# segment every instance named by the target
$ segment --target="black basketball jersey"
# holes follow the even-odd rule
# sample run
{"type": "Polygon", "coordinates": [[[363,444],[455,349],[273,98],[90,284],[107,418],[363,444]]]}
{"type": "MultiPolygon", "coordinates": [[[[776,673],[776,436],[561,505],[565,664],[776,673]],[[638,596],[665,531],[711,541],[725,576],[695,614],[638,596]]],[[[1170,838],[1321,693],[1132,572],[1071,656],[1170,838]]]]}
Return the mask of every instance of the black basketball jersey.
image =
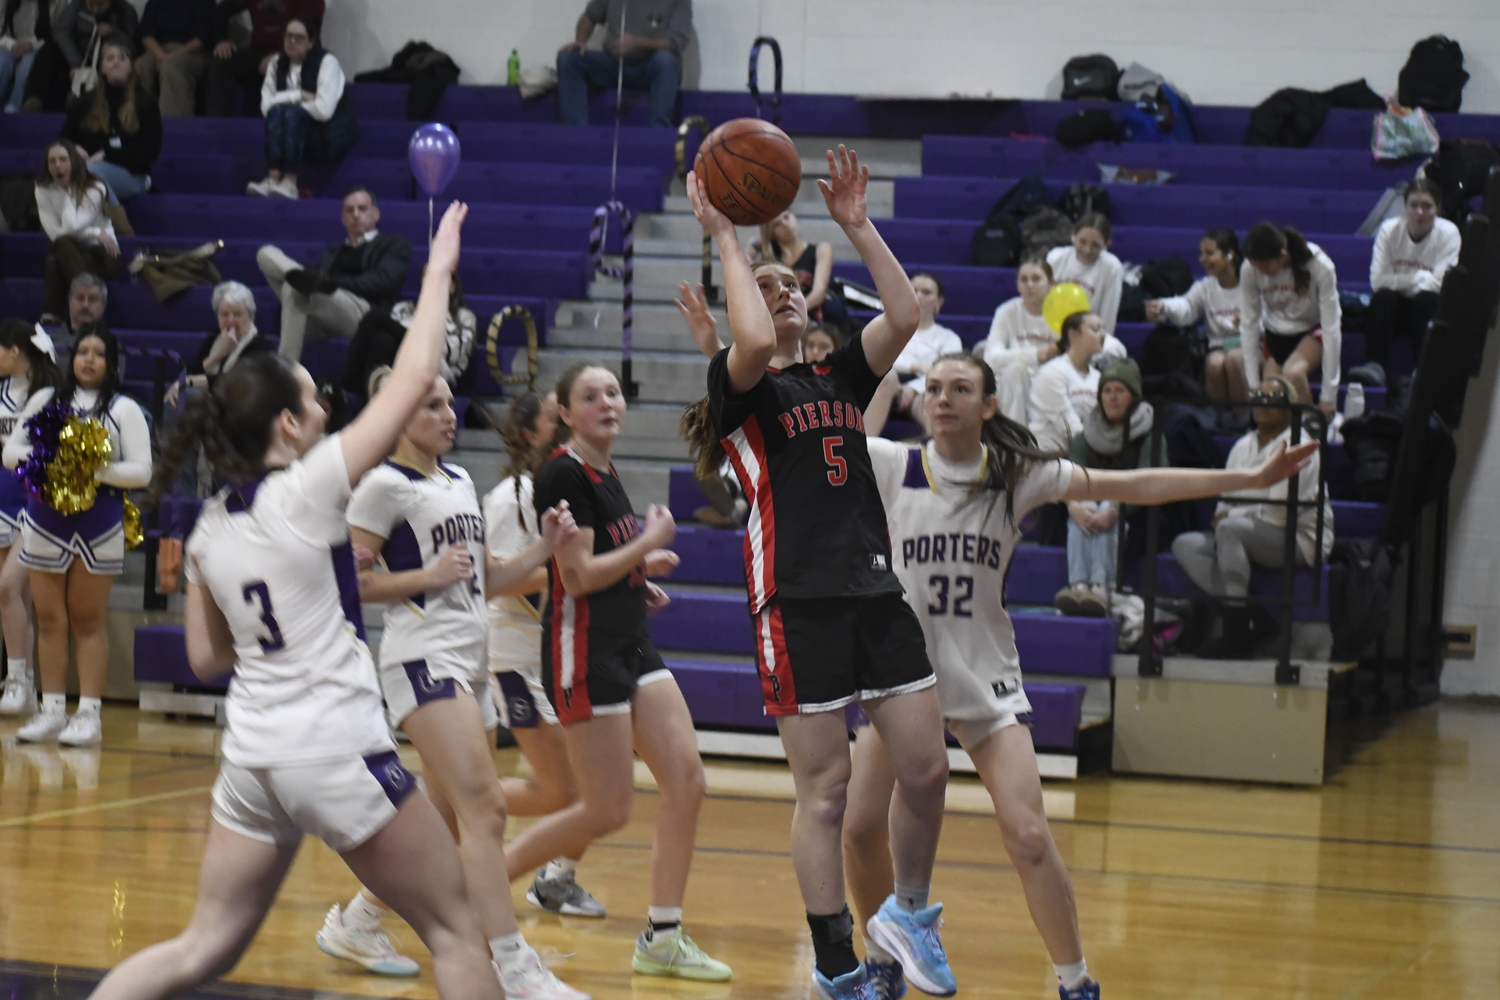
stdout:
{"type": "MultiPolygon", "coordinates": [[[[606,589],[574,598],[565,593],[555,559],[548,561],[550,598],[543,613],[544,640],[552,645],[555,663],[580,659],[586,661],[591,639],[646,637],[646,578],[643,564],[606,589]]],[[[607,473],[596,470],[569,448],[559,448],[535,475],[534,501],[539,524],[544,512],[565,499],[578,526],[594,531],[593,552],[598,557],[628,544],[642,530],[629,499],[612,467],[607,473]]]]}
{"type": "Polygon", "coordinates": [[[739,396],[730,389],[726,348],[711,361],[708,378],[711,415],[749,503],[744,553],[752,614],[758,612],[775,594],[788,598],[847,597],[903,590],[891,568],[889,531],[865,441],[863,412],[881,381],[867,362],[858,336],[817,365],[800,363],[781,370],[770,369],[750,391],[739,396]]]}

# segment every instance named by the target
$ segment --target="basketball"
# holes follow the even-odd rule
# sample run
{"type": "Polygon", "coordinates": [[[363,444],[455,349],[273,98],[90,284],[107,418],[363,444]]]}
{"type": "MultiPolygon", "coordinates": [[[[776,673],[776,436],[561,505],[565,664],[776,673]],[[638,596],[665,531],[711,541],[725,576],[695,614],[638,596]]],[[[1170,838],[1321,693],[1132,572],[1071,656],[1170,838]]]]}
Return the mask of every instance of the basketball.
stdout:
{"type": "Polygon", "coordinates": [[[724,123],[709,134],[699,148],[695,168],[713,204],[737,225],[763,225],[785,211],[795,200],[801,184],[801,164],[799,154],[789,137],[775,125],[758,119],[742,118],[724,123]]]}

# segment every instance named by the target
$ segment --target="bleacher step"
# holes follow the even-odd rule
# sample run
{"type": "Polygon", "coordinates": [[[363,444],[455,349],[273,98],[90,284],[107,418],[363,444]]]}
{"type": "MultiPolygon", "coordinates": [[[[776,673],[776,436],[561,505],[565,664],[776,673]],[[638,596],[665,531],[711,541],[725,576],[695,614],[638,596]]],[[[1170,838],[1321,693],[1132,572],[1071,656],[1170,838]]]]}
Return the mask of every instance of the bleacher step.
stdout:
{"type": "MultiPolygon", "coordinates": [[[[791,209],[799,218],[828,217],[827,206],[817,185],[818,178],[827,178],[826,162],[815,175],[804,171],[803,180],[791,209]]],[[[891,218],[895,213],[897,181],[872,176],[866,189],[867,208],[870,218],[891,218]]],[[[670,213],[692,215],[692,209],[686,195],[685,181],[674,177],[662,209],[670,213]]]]}

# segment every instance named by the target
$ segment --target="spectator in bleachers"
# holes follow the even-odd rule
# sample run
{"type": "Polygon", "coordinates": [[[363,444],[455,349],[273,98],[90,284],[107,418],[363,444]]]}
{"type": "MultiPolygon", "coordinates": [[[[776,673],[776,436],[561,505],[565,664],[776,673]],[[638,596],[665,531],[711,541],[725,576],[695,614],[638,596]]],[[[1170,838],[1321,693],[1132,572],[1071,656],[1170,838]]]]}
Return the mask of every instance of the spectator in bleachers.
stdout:
{"type": "Polygon", "coordinates": [[[319,21],[312,18],[292,18],[287,22],[283,52],[273,60],[266,71],[261,92],[261,109],[266,121],[266,157],[269,169],[266,179],[248,184],[248,194],[299,198],[298,176],[302,163],[319,164],[337,162],[347,154],[359,137],[359,129],[345,94],[345,76],[337,58],[321,46],[319,21]]]}
{"type": "Polygon", "coordinates": [[[1048,326],[1042,314],[1042,302],[1053,284],[1051,267],[1042,258],[1023,261],[1017,269],[1016,286],[1019,294],[1003,303],[996,309],[987,338],[974,349],[994,371],[997,383],[997,398],[1001,414],[1018,423],[1025,424],[1031,379],[1040,366],[1056,357],[1061,351],[1058,337],[1048,326]]]}
{"type": "MultiPolygon", "coordinates": [[[[1279,569],[1284,563],[1287,508],[1273,503],[1233,503],[1219,502],[1210,531],[1181,534],[1172,543],[1172,553],[1184,571],[1201,589],[1213,596],[1244,599],[1248,594],[1252,565],[1279,569]]],[[[1256,647],[1275,637],[1279,630],[1275,618],[1259,605],[1239,605],[1224,605],[1222,635],[1200,654],[1212,658],[1248,658],[1256,647]]],[[[1319,490],[1319,452],[1314,452],[1310,464],[1298,474],[1297,563],[1308,566],[1327,559],[1333,544],[1333,510],[1325,498],[1322,546],[1317,545],[1317,498],[1319,490]]],[[[1290,443],[1290,410],[1259,405],[1251,411],[1255,426],[1236,442],[1225,465],[1228,470],[1252,470],[1290,443]]],[[[1269,376],[1250,401],[1279,401],[1295,403],[1304,398],[1286,376],[1269,376]]],[[[1286,481],[1271,487],[1226,494],[1226,499],[1284,501],[1289,494],[1286,481]]]]}
{"type": "Polygon", "coordinates": [[[162,142],[162,120],[156,99],[144,88],[131,62],[129,43],[123,37],[113,36],[101,45],[99,85],[81,95],[70,110],[61,134],[87,153],[89,170],[107,184],[111,202],[117,205],[149,190],[151,184],[150,171],[160,153],[162,142]]]}
{"type": "Polygon", "coordinates": [[[819,324],[810,324],[802,339],[802,350],[804,363],[817,364],[843,344],[843,339],[838,330],[832,327],[819,324]]]}
{"type": "Polygon", "coordinates": [[[1311,400],[1309,372],[1321,362],[1322,380],[1319,407],[1330,417],[1335,411],[1341,374],[1341,311],[1334,263],[1317,245],[1309,242],[1296,229],[1263,222],[1250,229],[1244,245],[1245,264],[1241,268],[1242,303],[1241,338],[1247,385],[1260,385],[1262,361],[1267,375],[1285,375],[1301,399],[1311,400]]]}
{"type": "Polygon", "coordinates": [[[926,428],[923,406],[925,395],[925,377],[932,364],[943,355],[963,352],[962,340],[955,331],[935,322],[945,300],[942,282],[932,274],[921,272],[912,276],[911,281],[921,311],[919,326],[891,367],[901,384],[891,414],[908,416],[926,428]]]}
{"type": "Polygon", "coordinates": [[[51,20],[49,44],[39,47],[26,86],[22,110],[60,113],[66,109],[72,80],[83,65],[92,41],[96,35],[103,40],[118,37],[130,42],[135,36],[139,22],[137,11],[128,0],[69,0],[51,20]]]}
{"type": "Polygon", "coordinates": [[[219,39],[206,65],[205,78],[205,112],[208,116],[223,117],[234,115],[239,90],[259,92],[271,63],[283,50],[285,33],[290,19],[322,21],[325,13],[324,0],[220,0],[216,9],[215,38],[219,39]],[[229,39],[230,21],[247,11],[251,25],[249,44],[245,47],[229,39]]]}
{"type": "MultiPolygon", "coordinates": [[[[257,329],[255,324],[256,306],[253,291],[238,281],[227,281],[215,287],[210,300],[217,322],[217,330],[206,336],[194,358],[187,363],[185,385],[190,390],[205,390],[246,356],[273,351],[274,347],[257,329]]],[[[180,385],[173,383],[166,391],[165,405],[177,406],[180,385]]]]}
{"type": "Polygon", "coordinates": [[[650,89],[651,125],[672,128],[681,75],[681,57],[692,29],[692,0],[595,0],[591,0],[577,22],[574,41],[560,49],[557,60],[559,120],[564,124],[587,125],[589,87],[615,88],[622,69],[625,86],[650,89]],[[587,45],[596,25],[605,24],[606,32],[604,51],[590,51],[587,45]]]}
{"type": "Polygon", "coordinates": [[[1105,333],[1102,319],[1096,314],[1079,312],[1068,317],[1063,321],[1060,339],[1062,353],[1042,366],[1033,379],[1029,396],[1028,425],[1043,450],[1062,453],[1068,450],[1074,437],[1083,430],[1085,421],[1097,405],[1100,374],[1091,362],[1104,348],[1105,333]]]}
{"type": "MultiPolygon", "coordinates": [[[[361,319],[350,343],[341,382],[346,392],[361,396],[367,395],[370,376],[379,368],[392,366],[398,349],[415,316],[416,302],[408,299],[398,302],[387,312],[372,310],[361,319]]],[[[462,281],[455,272],[450,278],[445,352],[439,366],[439,374],[453,389],[470,362],[477,334],[477,316],[466,306],[462,281]]]]}
{"type": "Polygon", "coordinates": [[[107,283],[99,275],[89,272],[83,272],[76,276],[68,287],[67,312],[64,317],[46,316],[41,317],[42,325],[47,326],[59,359],[71,351],[80,330],[93,325],[106,328],[105,315],[108,299],[107,283]]]}
{"type": "Polygon", "coordinates": [[[0,19],[0,97],[6,113],[16,113],[20,108],[26,92],[28,79],[40,48],[44,47],[50,35],[49,0],[6,0],[0,19]]]}
{"type": "Polygon", "coordinates": [[[274,245],[265,245],[257,252],[257,264],[282,304],[280,355],[292,361],[299,361],[305,336],[352,337],[363,317],[372,309],[387,311],[396,303],[406,279],[411,253],[410,242],[403,236],[379,233],[380,210],[374,195],[364,187],[354,187],[343,198],[341,218],[347,234],[345,242],[327,247],[316,269],[308,270],[274,245]]]}
{"type": "Polygon", "coordinates": [[[138,33],[143,52],[137,60],[136,67],[147,90],[158,97],[163,117],[191,117],[196,112],[197,88],[206,71],[207,61],[214,43],[215,9],[213,0],[147,0],[141,18],[138,33]]]}
{"type": "Polygon", "coordinates": [[[44,324],[57,322],[67,304],[68,292],[74,279],[86,272],[109,278],[118,275],[120,268],[120,250],[113,225],[105,210],[109,196],[103,182],[88,171],[85,159],[76,146],[66,140],[57,140],[46,149],[42,171],[37,178],[35,188],[38,212],[43,230],[51,241],[44,267],[44,324]]]}
{"type": "Polygon", "coordinates": [[[1232,229],[1219,228],[1208,231],[1201,239],[1199,261],[1207,276],[1194,283],[1185,295],[1146,301],[1145,308],[1147,319],[1155,323],[1167,322],[1183,328],[1202,322],[1209,348],[1204,364],[1204,382],[1209,397],[1216,401],[1244,402],[1248,396],[1240,332],[1240,323],[1243,295],[1239,287],[1242,263],[1238,238],[1232,229]]]}
{"type": "Polygon", "coordinates": [[[1434,182],[1421,177],[1408,183],[1404,190],[1405,218],[1394,218],[1383,223],[1375,239],[1369,279],[1374,292],[1365,320],[1365,365],[1361,366],[1365,380],[1383,385],[1392,337],[1403,336],[1411,340],[1414,362],[1419,360],[1423,336],[1429,323],[1437,316],[1440,291],[1444,275],[1458,260],[1462,242],[1461,232],[1454,223],[1437,215],[1443,198],[1441,188],[1434,182]],[[1379,372],[1370,371],[1370,365],[1380,365],[1379,372]]]}
{"type": "Polygon", "coordinates": [[[829,242],[807,243],[800,238],[798,217],[790,209],[760,228],[760,237],[750,244],[749,252],[752,262],[766,261],[785,265],[796,273],[807,301],[810,320],[817,323],[828,323],[843,329],[848,329],[849,321],[846,304],[831,288],[833,249],[829,242]]]}
{"type": "Polygon", "coordinates": [[[1047,262],[1051,268],[1055,283],[1073,282],[1081,286],[1089,297],[1092,312],[1103,322],[1104,333],[1113,335],[1122,295],[1123,267],[1119,259],[1108,250],[1112,237],[1112,228],[1108,217],[1097,211],[1082,216],[1072,227],[1072,246],[1055,248],[1047,254],[1047,262]]]}
{"type": "MultiPolygon", "coordinates": [[[[1072,440],[1068,459],[1081,466],[1093,469],[1132,470],[1151,466],[1151,429],[1154,415],[1151,405],[1143,401],[1141,375],[1136,362],[1128,359],[1109,366],[1100,376],[1096,407],[1084,421],[1083,428],[1072,440]]],[[[1109,594],[1114,588],[1119,535],[1120,505],[1112,501],[1068,501],[1067,548],[1069,586],[1058,592],[1054,602],[1059,611],[1068,616],[1105,617],[1109,612],[1109,594]]]]}

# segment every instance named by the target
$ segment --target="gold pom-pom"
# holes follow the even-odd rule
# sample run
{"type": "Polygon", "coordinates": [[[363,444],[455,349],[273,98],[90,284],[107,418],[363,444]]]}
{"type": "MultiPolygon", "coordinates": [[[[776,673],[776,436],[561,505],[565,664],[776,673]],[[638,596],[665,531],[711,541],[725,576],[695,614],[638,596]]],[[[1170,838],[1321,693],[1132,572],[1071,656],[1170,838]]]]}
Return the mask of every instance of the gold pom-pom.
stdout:
{"type": "Polygon", "coordinates": [[[123,503],[123,527],[127,550],[132,550],[139,546],[144,539],[141,515],[140,511],[133,502],[126,498],[123,503]]]}
{"type": "Polygon", "coordinates": [[[59,433],[56,456],[47,466],[46,500],[53,509],[66,516],[81,513],[90,509],[95,502],[97,486],[96,473],[108,464],[113,449],[107,430],[100,421],[70,416],[59,433]]]}

